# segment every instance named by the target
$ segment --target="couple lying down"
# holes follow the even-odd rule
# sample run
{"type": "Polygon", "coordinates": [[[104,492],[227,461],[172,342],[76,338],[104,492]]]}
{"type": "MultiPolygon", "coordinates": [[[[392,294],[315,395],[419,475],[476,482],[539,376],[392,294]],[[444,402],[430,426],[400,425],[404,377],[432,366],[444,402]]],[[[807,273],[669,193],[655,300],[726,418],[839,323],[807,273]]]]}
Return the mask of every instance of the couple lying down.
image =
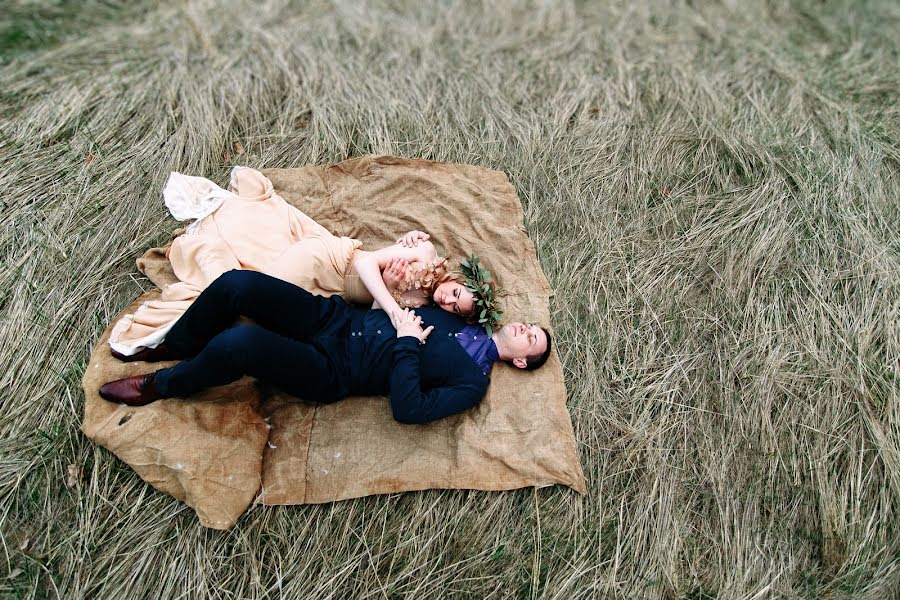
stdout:
{"type": "Polygon", "coordinates": [[[476,405],[486,392],[493,363],[500,359],[522,369],[536,369],[546,361],[552,344],[548,331],[534,324],[512,323],[496,328],[499,312],[487,273],[474,258],[461,263],[461,274],[452,274],[424,232],[411,231],[391,246],[372,252],[360,250],[360,241],[335,236],[276,194],[269,180],[253,169],[235,168],[227,192],[208,180],[172,173],[163,194],[175,218],[197,218],[166,252],[178,281],[163,288],[161,300],[146,303],[116,324],[109,340],[113,355],[124,361],[181,360],[176,366],[104,384],[99,393],[106,400],[140,407],[162,398],[187,397],[208,387],[224,385],[248,375],[270,383],[295,396],[315,402],[330,403],[352,395],[389,395],[394,418],[403,423],[423,423],[448,416],[476,405]],[[249,318],[254,324],[235,324],[240,317],[249,318]]]}

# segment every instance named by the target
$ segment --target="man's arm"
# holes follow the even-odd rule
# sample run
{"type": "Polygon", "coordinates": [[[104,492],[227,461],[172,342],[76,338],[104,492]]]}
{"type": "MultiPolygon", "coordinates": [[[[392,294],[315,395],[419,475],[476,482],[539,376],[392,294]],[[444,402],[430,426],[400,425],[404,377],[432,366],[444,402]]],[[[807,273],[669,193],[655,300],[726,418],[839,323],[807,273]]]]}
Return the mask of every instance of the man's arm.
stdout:
{"type": "Polygon", "coordinates": [[[434,326],[430,326],[423,330],[421,326],[421,319],[412,311],[405,309],[396,314],[397,341],[394,348],[392,369],[389,377],[391,402],[394,418],[401,423],[424,423],[451,415],[471,407],[478,403],[485,394],[487,387],[487,380],[468,380],[458,373],[448,372],[448,379],[457,381],[442,387],[423,390],[421,383],[420,354],[419,346],[426,341],[434,326]]]}
{"type": "Polygon", "coordinates": [[[424,390],[421,385],[419,340],[411,335],[398,338],[394,350],[392,370],[390,376],[390,398],[394,419],[402,423],[424,423],[446,417],[477,405],[487,391],[487,380],[466,380],[457,375],[457,381],[446,386],[424,390]]]}

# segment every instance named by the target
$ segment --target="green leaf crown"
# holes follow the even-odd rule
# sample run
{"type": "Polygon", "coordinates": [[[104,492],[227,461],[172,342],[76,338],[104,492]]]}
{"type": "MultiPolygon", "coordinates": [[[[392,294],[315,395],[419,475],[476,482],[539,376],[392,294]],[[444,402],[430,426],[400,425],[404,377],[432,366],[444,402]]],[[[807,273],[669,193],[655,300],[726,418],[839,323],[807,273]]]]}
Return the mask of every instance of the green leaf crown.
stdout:
{"type": "Polygon", "coordinates": [[[503,313],[499,308],[498,299],[503,293],[489,281],[490,272],[479,265],[479,258],[473,254],[470,258],[460,261],[460,269],[464,279],[464,287],[474,294],[474,320],[484,328],[489,336],[498,328],[498,323],[503,313]]]}

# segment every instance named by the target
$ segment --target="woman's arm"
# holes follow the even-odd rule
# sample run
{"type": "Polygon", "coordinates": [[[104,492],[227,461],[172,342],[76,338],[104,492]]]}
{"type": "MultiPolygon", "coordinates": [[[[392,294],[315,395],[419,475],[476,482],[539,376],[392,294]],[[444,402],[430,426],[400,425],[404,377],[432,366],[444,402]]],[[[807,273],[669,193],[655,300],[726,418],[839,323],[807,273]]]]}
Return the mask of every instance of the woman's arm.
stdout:
{"type": "Polygon", "coordinates": [[[375,301],[373,308],[383,308],[393,320],[393,314],[400,309],[384,282],[381,271],[395,258],[403,259],[410,263],[419,262],[427,262],[436,259],[436,252],[433,245],[429,242],[420,242],[416,247],[405,247],[397,244],[371,252],[358,251],[354,260],[354,266],[360,279],[373,297],[375,301]]]}

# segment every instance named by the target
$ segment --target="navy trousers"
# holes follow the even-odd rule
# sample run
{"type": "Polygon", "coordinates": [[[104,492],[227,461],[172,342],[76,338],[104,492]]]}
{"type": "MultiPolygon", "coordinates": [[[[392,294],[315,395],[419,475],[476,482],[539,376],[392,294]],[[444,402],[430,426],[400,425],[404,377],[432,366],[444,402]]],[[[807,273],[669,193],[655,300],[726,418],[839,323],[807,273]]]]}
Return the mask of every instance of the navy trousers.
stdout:
{"type": "Polygon", "coordinates": [[[315,336],[349,321],[349,306],[339,298],[323,298],[285,281],[254,271],[233,270],[223,274],[205,289],[167,334],[165,341],[174,352],[188,359],[173,367],[157,371],[155,377],[157,388],[163,397],[184,397],[208,387],[225,385],[247,375],[272,383],[292,395],[320,402],[332,402],[347,395],[346,374],[338,372],[341,367],[315,341],[315,336]],[[235,324],[240,316],[254,320],[255,325],[235,324]]]}

